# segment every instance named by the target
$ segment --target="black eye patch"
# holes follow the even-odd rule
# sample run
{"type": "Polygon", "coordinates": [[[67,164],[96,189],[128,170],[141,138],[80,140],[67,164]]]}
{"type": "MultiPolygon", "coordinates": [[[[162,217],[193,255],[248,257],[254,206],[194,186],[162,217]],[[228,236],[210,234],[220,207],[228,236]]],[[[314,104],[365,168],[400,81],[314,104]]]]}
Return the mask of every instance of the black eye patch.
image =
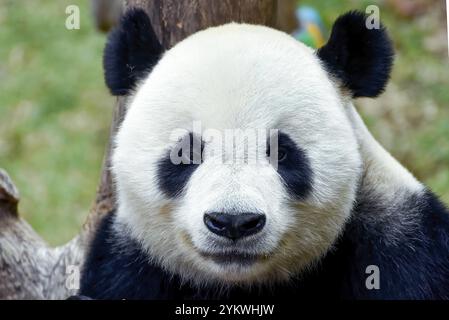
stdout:
{"type": "MultiPolygon", "coordinates": [[[[312,183],[312,170],[308,159],[304,150],[302,150],[286,133],[279,132],[278,137],[278,146],[277,150],[278,154],[278,159],[277,170],[292,197],[299,199],[303,199],[311,189],[312,183]]],[[[271,157],[270,139],[267,140],[267,156],[271,157]]]]}
{"type": "Polygon", "coordinates": [[[158,184],[163,192],[168,196],[172,198],[175,198],[179,196],[193,173],[198,167],[202,161],[201,157],[203,152],[204,146],[203,141],[191,133],[183,137],[181,141],[176,145],[174,149],[168,151],[164,157],[158,161],[157,176],[158,184]]]}

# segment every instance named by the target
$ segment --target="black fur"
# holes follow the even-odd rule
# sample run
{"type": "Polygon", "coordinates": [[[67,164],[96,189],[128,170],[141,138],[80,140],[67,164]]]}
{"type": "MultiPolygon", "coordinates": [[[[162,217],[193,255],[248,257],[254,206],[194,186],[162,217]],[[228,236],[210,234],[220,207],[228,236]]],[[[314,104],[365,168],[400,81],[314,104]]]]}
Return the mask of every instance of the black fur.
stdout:
{"type": "MultiPolygon", "coordinates": [[[[394,205],[390,205],[380,202],[374,191],[362,189],[352,217],[340,242],[336,248],[342,252],[340,256],[345,258],[346,280],[342,287],[349,296],[361,299],[449,299],[449,213],[439,200],[429,190],[423,195],[414,194],[398,195],[399,201],[395,201],[394,205]],[[365,271],[367,265],[375,265],[379,267],[380,273],[380,290],[366,290],[365,283],[366,276],[365,271]],[[398,226],[403,228],[395,242],[388,238],[398,226]],[[410,218],[405,226],[404,218],[410,218]]],[[[338,250],[333,257],[339,258],[338,250]]],[[[338,259],[334,263],[342,263],[338,259]]]]}
{"type": "Polygon", "coordinates": [[[127,95],[135,86],[137,82],[150,72],[161,56],[163,49],[151,25],[150,19],[144,11],[140,9],[130,9],[122,18],[120,25],[110,33],[104,52],[104,60],[103,60],[106,83],[113,95],[127,95]]]}
{"type": "Polygon", "coordinates": [[[165,299],[176,297],[178,293],[169,276],[163,272],[160,268],[153,266],[148,262],[148,258],[141,249],[139,244],[127,236],[123,236],[116,233],[113,229],[114,214],[110,213],[104,219],[99,227],[86,260],[80,286],[80,295],[98,299],[165,299]]]}
{"type": "Polygon", "coordinates": [[[268,288],[264,287],[250,290],[236,287],[222,293],[215,288],[206,288],[198,289],[188,284],[182,284],[176,276],[170,276],[160,268],[150,263],[139,244],[130,239],[127,232],[117,232],[112,229],[114,222],[114,214],[108,215],[104,220],[96,236],[84,267],[79,294],[96,299],[246,299],[255,298],[259,299],[270,298],[281,300],[304,298],[311,299],[449,299],[449,213],[434,195],[428,192],[423,195],[411,194],[402,200],[402,204],[387,209],[396,214],[407,214],[409,209],[418,213],[417,228],[405,232],[399,242],[393,243],[387,240],[390,224],[394,222],[387,219],[383,222],[378,219],[371,222],[366,217],[382,214],[387,208],[376,202],[368,190],[364,190],[369,193],[361,194],[352,216],[343,234],[332,249],[313,270],[290,283],[268,288]],[[380,289],[368,290],[365,286],[367,275],[365,271],[368,265],[377,265],[380,269],[380,289]]]}
{"type": "MultiPolygon", "coordinates": [[[[293,198],[299,199],[303,199],[311,189],[312,183],[312,171],[307,157],[304,151],[299,147],[296,144],[286,133],[279,132],[278,139],[278,166],[277,171],[282,178],[287,189],[293,198]]],[[[270,144],[268,139],[267,146],[267,155],[270,156],[270,144]]]]}
{"type": "Polygon", "coordinates": [[[173,163],[170,157],[172,150],[169,150],[163,158],[158,162],[157,175],[158,183],[161,190],[168,196],[174,198],[180,195],[190,177],[200,164],[202,159],[201,159],[204,148],[204,142],[200,139],[191,133],[183,138],[177,146],[176,152],[178,152],[178,156],[181,156],[182,151],[186,152],[186,147],[190,151],[188,159],[184,162],[177,164],[173,163]],[[200,146],[201,150],[194,150],[200,146]]]}
{"type": "Polygon", "coordinates": [[[380,25],[380,29],[368,29],[365,23],[367,16],[361,12],[353,11],[341,16],[335,21],[330,38],[326,45],[318,50],[317,55],[323,61],[328,72],[341,81],[342,85],[351,91],[353,97],[375,97],[382,93],[388,81],[393,62],[394,53],[392,44],[384,27],[380,25]]]}

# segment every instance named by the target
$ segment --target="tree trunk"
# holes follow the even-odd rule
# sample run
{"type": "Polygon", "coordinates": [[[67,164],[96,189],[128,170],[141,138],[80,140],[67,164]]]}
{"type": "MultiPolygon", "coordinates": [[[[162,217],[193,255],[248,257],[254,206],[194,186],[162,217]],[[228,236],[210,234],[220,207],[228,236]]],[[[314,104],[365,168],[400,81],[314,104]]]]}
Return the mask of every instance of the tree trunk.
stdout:
{"type": "MultiPolygon", "coordinates": [[[[17,209],[19,198],[17,190],[6,173],[0,169],[0,299],[63,299],[76,293],[79,281],[79,269],[83,262],[86,246],[101,217],[114,209],[114,190],[109,169],[111,150],[111,142],[126,112],[126,98],[119,98],[116,105],[107,148],[103,164],[102,173],[95,202],[81,231],[76,237],[63,246],[52,248],[48,246],[18,214],[17,209]]],[[[126,0],[126,7],[141,7],[149,14],[154,28],[163,46],[167,49],[194,32],[209,27],[233,21],[275,26],[277,17],[277,0],[126,0]]]]}
{"type": "Polygon", "coordinates": [[[92,8],[94,21],[96,26],[98,30],[103,32],[107,32],[118,24],[121,15],[123,10],[123,0],[91,0],[91,4],[92,8]]]}

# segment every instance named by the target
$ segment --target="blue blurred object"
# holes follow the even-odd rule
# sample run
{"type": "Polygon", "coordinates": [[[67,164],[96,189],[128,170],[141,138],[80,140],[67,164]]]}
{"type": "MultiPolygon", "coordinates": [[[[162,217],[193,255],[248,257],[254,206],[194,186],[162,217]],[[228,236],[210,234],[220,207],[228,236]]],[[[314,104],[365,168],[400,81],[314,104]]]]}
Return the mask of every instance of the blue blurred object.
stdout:
{"type": "Polygon", "coordinates": [[[309,6],[299,6],[295,12],[298,22],[299,28],[293,32],[293,36],[300,41],[313,48],[317,49],[324,45],[325,41],[324,38],[325,32],[325,28],[319,12],[313,8],[309,6]]]}

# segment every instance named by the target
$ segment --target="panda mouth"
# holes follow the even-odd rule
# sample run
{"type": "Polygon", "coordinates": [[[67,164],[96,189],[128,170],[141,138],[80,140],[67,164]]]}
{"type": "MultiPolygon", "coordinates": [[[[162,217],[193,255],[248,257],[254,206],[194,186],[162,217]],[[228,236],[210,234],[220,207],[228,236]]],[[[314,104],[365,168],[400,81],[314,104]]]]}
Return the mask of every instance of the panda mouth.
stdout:
{"type": "Polygon", "coordinates": [[[207,259],[211,260],[217,264],[224,265],[236,264],[244,266],[248,266],[262,260],[267,257],[259,255],[252,254],[246,253],[233,252],[227,253],[209,253],[201,252],[201,255],[207,259]]]}

